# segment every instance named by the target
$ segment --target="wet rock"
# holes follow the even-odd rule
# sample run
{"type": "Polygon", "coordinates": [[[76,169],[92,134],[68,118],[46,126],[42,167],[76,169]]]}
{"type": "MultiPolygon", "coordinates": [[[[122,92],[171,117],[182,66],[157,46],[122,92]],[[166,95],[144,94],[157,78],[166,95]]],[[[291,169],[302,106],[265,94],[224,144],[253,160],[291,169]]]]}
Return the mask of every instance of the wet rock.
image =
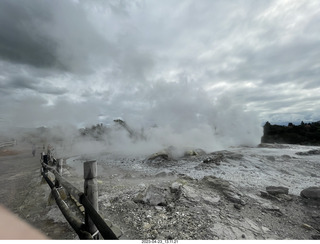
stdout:
{"type": "Polygon", "coordinates": [[[266,190],[268,194],[276,196],[276,195],[283,194],[288,194],[289,188],[280,186],[270,186],[266,187],[266,190]]]}
{"type": "Polygon", "coordinates": [[[320,187],[311,187],[307,188],[301,191],[300,196],[304,198],[316,200],[320,200],[320,187]]]}

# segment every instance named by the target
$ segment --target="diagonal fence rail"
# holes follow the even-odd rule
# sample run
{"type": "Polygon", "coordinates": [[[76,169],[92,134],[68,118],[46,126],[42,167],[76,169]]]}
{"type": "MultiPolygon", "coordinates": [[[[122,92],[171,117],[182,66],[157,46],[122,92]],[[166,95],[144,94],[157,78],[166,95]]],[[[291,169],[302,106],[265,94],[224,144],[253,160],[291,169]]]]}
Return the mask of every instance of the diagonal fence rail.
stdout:
{"type": "Polygon", "coordinates": [[[7,147],[11,147],[15,145],[16,145],[16,141],[14,140],[10,141],[2,142],[0,142],[0,149],[3,148],[7,147]]]}
{"type": "Polygon", "coordinates": [[[97,166],[96,165],[96,161],[89,161],[84,163],[84,176],[85,180],[84,187],[84,192],[80,191],[62,176],[62,159],[57,160],[49,155],[45,155],[41,154],[41,167],[42,165],[41,174],[50,187],[52,195],[54,198],[60,210],[70,225],[81,239],[92,239],[99,240],[101,235],[104,240],[117,240],[121,234],[119,230],[113,231],[106,223],[102,217],[98,212],[98,191],[96,177],[97,166]],[[70,209],[67,204],[63,199],[61,195],[61,187],[68,195],[68,196],[77,201],[84,207],[85,217],[85,222],[81,221],[70,209]],[[54,183],[48,175],[49,170],[55,177],[54,183]],[[49,161],[53,165],[57,166],[55,167],[49,166],[49,161]]]}

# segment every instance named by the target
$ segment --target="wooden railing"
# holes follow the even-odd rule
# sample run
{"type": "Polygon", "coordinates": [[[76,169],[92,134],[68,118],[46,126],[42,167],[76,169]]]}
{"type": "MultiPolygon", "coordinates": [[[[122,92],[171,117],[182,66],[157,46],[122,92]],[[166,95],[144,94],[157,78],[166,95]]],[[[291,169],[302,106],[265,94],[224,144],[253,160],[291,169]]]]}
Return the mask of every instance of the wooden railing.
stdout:
{"type": "Polygon", "coordinates": [[[84,162],[84,192],[80,191],[62,176],[63,160],[48,156],[48,158],[41,154],[41,163],[42,167],[41,174],[51,189],[52,195],[62,213],[70,225],[81,239],[94,239],[98,240],[101,236],[104,239],[117,239],[121,236],[121,232],[116,226],[109,227],[98,212],[98,197],[97,174],[97,165],[96,161],[90,161],[84,162]],[[79,206],[84,206],[85,221],[81,221],[70,209],[70,208],[62,198],[61,195],[61,188],[65,191],[70,199],[77,202],[79,206]],[[49,170],[55,176],[54,183],[48,175],[49,170]]]}
{"type": "Polygon", "coordinates": [[[15,140],[11,140],[13,141],[1,142],[0,143],[0,149],[4,147],[10,147],[15,145],[16,144],[15,140]]]}

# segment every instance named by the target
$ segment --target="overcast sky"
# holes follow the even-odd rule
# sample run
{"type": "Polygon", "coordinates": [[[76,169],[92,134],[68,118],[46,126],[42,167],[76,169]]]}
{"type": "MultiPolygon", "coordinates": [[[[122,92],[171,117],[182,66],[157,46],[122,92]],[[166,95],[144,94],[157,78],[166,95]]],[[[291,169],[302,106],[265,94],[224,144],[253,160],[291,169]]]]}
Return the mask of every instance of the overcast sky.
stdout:
{"type": "Polygon", "coordinates": [[[118,117],[137,123],[164,123],[169,120],[177,128],[183,123],[190,127],[199,120],[220,120],[221,124],[238,116],[237,121],[262,124],[267,121],[274,123],[286,121],[320,121],[320,1],[316,0],[165,0],[92,1],[42,0],[0,0],[0,125],[35,126],[48,126],[63,122],[73,123],[79,126],[100,123],[108,123],[118,117]]]}

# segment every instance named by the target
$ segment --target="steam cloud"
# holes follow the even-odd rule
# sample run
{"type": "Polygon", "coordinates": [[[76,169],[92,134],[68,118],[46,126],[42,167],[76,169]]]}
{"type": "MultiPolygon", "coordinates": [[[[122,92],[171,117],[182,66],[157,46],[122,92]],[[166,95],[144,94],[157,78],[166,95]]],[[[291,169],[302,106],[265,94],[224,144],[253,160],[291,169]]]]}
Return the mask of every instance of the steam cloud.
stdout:
{"type": "MultiPolygon", "coordinates": [[[[282,36],[282,29],[277,25],[270,25],[267,18],[262,18],[268,9],[273,9],[273,3],[264,3],[253,9],[249,2],[238,5],[223,2],[205,1],[200,3],[193,1],[175,1],[173,9],[171,1],[92,1],[88,2],[80,1],[45,1],[38,4],[33,1],[16,2],[5,0],[0,2],[0,38],[3,44],[0,48],[0,67],[3,72],[0,78],[0,124],[2,130],[7,131],[8,137],[14,137],[12,130],[7,130],[6,126],[29,127],[47,126],[52,128],[50,138],[63,137],[66,150],[60,152],[61,156],[84,153],[118,152],[124,154],[149,154],[170,146],[182,149],[189,147],[211,151],[238,145],[257,145],[262,135],[261,111],[272,111],[280,107],[271,91],[284,89],[274,88],[265,85],[273,71],[282,66],[275,62],[278,58],[265,59],[265,53],[270,53],[270,57],[279,57],[272,50],[282,50],[282,45],[270,46],[269,40],[259,29],[265,30],[265,26],[282,36]],[[142,127],[146,140],[132,140],[124,130],[111,130],[101,142],[78,137],[78,128],[101,123],[112,126],[115,117],[120,117],[136,131],[141,132],[142,127]],[[268,101],[275,101],[275,105],[269,109],[259,107],[261,96],[268,101]],[[248,19],[255,24],[258,17],[266,25],[237,25],[248,19]],[[257,40],[262,48],[254,48],[257,40]],[[247,36],[253,36],[252,42],[248,41],[247,36]],[[260,115],[248,111],[260,111],[260,115]]],[[[307,16],[316,16],[316,10],[310,14],[310,9],[306,7],[307,16]]],[[[294,60],[309,60],[314,63],[312,59],[297,56],[294,60]]],[[[318,44],[318,40],[311,41],[307,38],[309,45],[318,44]]],[[[280,63],[295,67],[285,60],[280,63]]],[[[284,68],[280,68],[286,74],[292,74],[284,68]]],[[[289,81],[280,73],[280,79],[289,81]]],[[[275,38],[268,35],[273,44],[275,38]]],[[[300,69],[296,69],[298,74],[303,74],[300,69]]],[[[282,94],[276,94],[282,98],[287,98],[282,94]]],[[[289,89],[286,82],[284,88],[289,89]]],[[[286,56],[279,52],[280,57],[286,56]]]]}
{"type": "Polygon", "coordinates": [[[231,97],[225,95],[221,97],[211,97],[203,90],[187,84],[177,83],[160,83],[147,90],[145,89],[143,93],[136,93],[138,101],[140,96],[148,102],[139,110],[135,110],[121,118],[134,130],[140,134],[143,130],[144,139],[133,140],[129,135],[127,131],[123,129],[114,129],[105,135],[102,142],[81,139],[73,142],[72,153],[96,153],[111,152],[124,155],[147,155],[161,150],[170,146],[173,146],[182,153],[185,149],[196,148],[200,148],[208,152],[227,148],[227,147],[240,145],[255,146],[260,143],[262,132],[262,128],[260,123],[256,114],[244,111],[244,107],[240,104],[234,104],[231,97]]]}

